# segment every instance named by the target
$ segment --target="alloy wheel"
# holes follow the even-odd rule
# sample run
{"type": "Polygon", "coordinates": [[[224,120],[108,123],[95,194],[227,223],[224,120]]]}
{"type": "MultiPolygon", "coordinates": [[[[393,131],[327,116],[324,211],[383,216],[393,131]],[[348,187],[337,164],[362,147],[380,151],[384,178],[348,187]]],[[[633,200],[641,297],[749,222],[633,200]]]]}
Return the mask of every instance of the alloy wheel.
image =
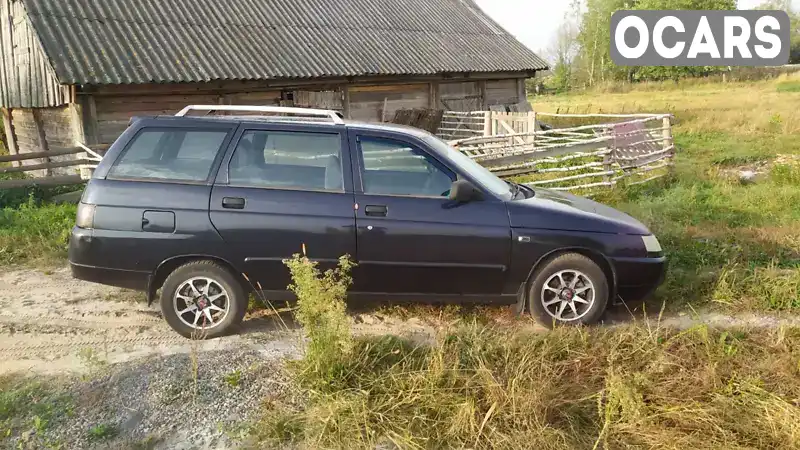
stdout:
{"type": "Polygon", "coordinates": [[[195,329],[204,330],[212,329],[224,321],[230,311],[230,297],[225,288],[217,281],[208,277],[195,277],[183,282],[176,291],[173,301],[175,312],[179,319],[186,325],[195,329]]]}
{"type": "Polygon", "coordinates": [[[543,286],[540,298],[546,312],[558,321],[569,322],[580,320],[590,312],[595,301],[595,287],[591,279],[585,274],[577,270],[564,270],[551,275],[543,286]]]}

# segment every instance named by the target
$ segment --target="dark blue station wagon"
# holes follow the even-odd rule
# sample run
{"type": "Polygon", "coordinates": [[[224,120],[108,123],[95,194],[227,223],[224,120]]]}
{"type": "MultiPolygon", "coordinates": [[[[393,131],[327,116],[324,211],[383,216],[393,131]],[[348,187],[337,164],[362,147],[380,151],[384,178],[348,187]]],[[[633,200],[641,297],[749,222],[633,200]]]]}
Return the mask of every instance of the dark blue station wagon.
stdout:
{"type": "Polygon", "coordinates": [[[272,107],[226,107],[231,110],[301,114],[307,117],[230,116],[185,116],[192,110],[219,110],[220,106],[188,107],[177,116],[135,118],[99,164],[82,197],[70,242],[69,258],[74,278],[145,291],[152,303],[160,289],[160,308],[169,325],[186,337],[202,329],[209,338],[228,333],[243,320],[249,293],[258,287],[269,299],[290,300],[288,270],[281,262],[306,247],[309,258],[333,266],[341,255],[350,254],[358,264],[353,273],[352,299],[479,302],[516,305],[546,324],[589,324],[598,321],[613,299],[636,300],[647,296],[663,281],[666,263],[658,240],[638,221],[611,208],[577,196],[506,182],[430,133],[410,127],[344,122],[336,112],[272,107]]]}

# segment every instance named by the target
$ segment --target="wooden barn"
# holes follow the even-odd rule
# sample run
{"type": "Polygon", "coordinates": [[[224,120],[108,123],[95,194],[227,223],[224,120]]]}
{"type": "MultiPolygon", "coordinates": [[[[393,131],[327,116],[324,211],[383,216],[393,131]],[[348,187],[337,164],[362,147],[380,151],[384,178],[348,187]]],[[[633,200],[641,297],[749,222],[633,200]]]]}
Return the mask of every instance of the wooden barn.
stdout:
{"type": "Polygon", "coordinates": [[[526,101],[525,80],[548,65],[488,17],[470,0],[0,0],[0,106],[11,154],[34,152],[44,157],[34,162],[47,167],[44,176],[59,173],[59,161],[75,157],[68,151],[79,143],[90,145],[111,144],[135,115],[172,114],[188,104],[235,104],[284,105],[337,109],[349,118],[373,121],[390,119],[399,108],[429,107],[457,111],[482,110],[494,105],[510,105],[526,101]]]}

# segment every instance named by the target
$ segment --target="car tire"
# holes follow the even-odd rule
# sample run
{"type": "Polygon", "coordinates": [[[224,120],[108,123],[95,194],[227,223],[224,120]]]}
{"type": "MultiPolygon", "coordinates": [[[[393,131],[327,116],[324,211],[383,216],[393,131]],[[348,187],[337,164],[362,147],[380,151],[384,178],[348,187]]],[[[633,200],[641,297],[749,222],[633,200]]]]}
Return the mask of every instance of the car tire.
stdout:
{"type": "Polygon", "coordinates": [[[528,294],[528,307],[531,314],[538,322],[549,328],[559,325],[590,325],[599,321],[607,308],[609,293],[609,284],[606,274],[596,263],[586,256],[575,253],[567,253],[556,256],[541,264],[531,278],[528,294]]]}
{"type": "Polygon", "coordinates": [[[185,337],[195,339],[210,339],[228,334],[240,325],[246,312],[247,302],[243,287],[235,275],[225,267],[213,261],[205,260],[191,262],[177,268],[168,276],[163,285],[160,302],[162,315],[173,330],[185,337]]]}

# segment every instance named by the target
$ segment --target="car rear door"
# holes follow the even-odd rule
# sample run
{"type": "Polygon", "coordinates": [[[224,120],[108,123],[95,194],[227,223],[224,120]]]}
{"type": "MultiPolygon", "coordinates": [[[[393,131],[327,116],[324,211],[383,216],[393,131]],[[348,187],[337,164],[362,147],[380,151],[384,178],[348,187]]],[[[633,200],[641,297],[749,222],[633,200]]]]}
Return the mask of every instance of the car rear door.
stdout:
{"type": "Polygon", "coordinates": [[[511,244],[509,219],[504,202],[487,196],[486,200],[457,205],[448,199],[450,184],[460,175],[440,160],[420,142],[406,136],[379,131],[350,130],[350,145],[354,152],[357,213],[358,266],[356,270],[354,292],[434,296],[460,295],[501,295],[505,289],[511,244]]]}
{"type": "Polygon", "coordinates": [[[306,248],[310,258],[321,262],[323,267],[334,265],[340,256],[347,254],[355,256],[356,247],[354,206],[350,160],[344,127],[280,124],[242,125],[223,163],[211,193],[210,208],[211,221],[227,244],[230,257],[241,264],[249,278],[264,291],[285,291],[290,281],[284,260],[306,248]]]}

